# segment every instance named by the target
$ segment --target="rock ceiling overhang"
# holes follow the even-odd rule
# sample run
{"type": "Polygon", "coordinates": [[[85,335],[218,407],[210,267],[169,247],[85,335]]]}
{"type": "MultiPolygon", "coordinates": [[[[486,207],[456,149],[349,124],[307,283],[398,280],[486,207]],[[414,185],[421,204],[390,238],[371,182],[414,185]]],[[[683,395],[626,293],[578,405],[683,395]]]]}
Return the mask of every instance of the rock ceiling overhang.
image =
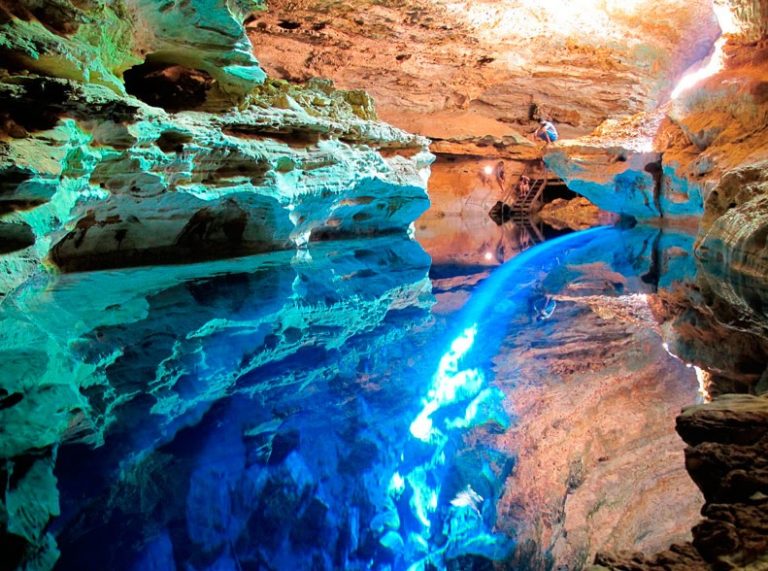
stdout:
{"type": "Polygon", "coordinates": [[[362,88],[374,96],[381,120],[435,138],[510,134],[510,130],[530,130],[541,113],[560,123],[567,137],[588,133],[605,119],[648,110],[667,99],[674,84],[688,66],[707,55],[720,31],[711,0],[584,0],[578,1],[482,0],[270,0],[268,12],[254,14],[247,25],[257,57],[270,76],[302,81],[314,76],[330,77],[342,88],[362,88]]]}

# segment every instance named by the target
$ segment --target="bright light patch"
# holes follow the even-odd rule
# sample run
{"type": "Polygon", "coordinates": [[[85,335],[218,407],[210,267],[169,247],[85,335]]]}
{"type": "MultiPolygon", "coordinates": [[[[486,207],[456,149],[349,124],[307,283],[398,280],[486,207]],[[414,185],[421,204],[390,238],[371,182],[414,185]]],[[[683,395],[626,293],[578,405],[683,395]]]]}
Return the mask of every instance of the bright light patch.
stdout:
{"type": "Polygon", "coordinates": [[[693,367],[695,371],[699,387],[698,392],[701,397],[703,402],[711,402],[711,396],[708,391],[707,387],[710,383],[711,377],[711,373],[700,368],[696,366],[693,367]]]}
{"type": "Polygon", "coordinates": [[[433,512],[437,509],[438,501],[438,495],[435,490],[431,490],[428,502],[427,507],[429,511],[433,512]]]}
{"type": "Polygon", "coordinates": [[[431,415],[443,406],[464,398],[470,398],[479,392],[484,381],[484,375],[481,370],[475,368],[463,370],[459,370],[459,361],[473,346],[477,332],[477,323],[462,332],[451,344],[449,349],[440,360],[428,397],[422,410],[410,425],[410,431],[413,436],[425,442],[429,441],[433,434],[433,426],[431,415]]]}
{"type": "MultiPolygon", "coordinates": [[[[727,38],[721,34],[721,37],[715,42],[713,52],[705,65],[694,70],[684,75],[676,86],[671,95],[673,100],[680,96],[680,94],[689,89],[702,80],[713,75],[723,69],[724,59],[723,48],[727,38]]],[[[722,34],[727,34],[738,32],[738,27],[728,6],[715,2],[713,8],[722,34]]]]}
{"type": "Polygon", "coordinates": [[[493,167],[489,165],[487,165],[483,168],[483,172],[487,175],[491,175],[493,172],[493,167]]]}
{"type": "Polygon", "coordinates": [[[410,431],[413,436],[424,442],[429,441],[432,430],[432,421],[430,417],[433,412],[438,409],[434,402],[430,401],[425,406],[410,426],[410,431]]]}
{"type": "Polygon", "coordinates": [[[417,468],[408,475],[407,479],[413,493],[409,503],[411,508],[412,512],[423,526],[428,529],[431,525],[428,515],[428,511],[435,511],[429,509],[432,496],[436,493],[426,482],[426,472],[421,468],[417,468]]]}
{"type": "Polygon", "coordinates": [[[704,79],[713,75],[722,69],[724,60],[723,47],[725,43],[725,37],[721,37],[715,43],[713,52],[706,64],[702,67],[688,73],[683,76],[671,94],[671,98],[675,99],[683,93],[704,79]]]}
{"type": "Polygon", "coordinates": [[[739,27],[729,7],[726,3],[718,3],[716,0],[713,5],[713,10],[716,16],[719,25],[723,34],[731,34],[739,32],[739,27]]]}
{"type": "Polygon", "coordinates": [[[486,252],[484,256],[485,260],[489,261],[493,259],[493,254],[490,252],[486,252]]]}
{"type": "Polygon", "coordinates": [[[395,472],[390,480],[388,487],[388,495],[399,496],[404,492],[405,488],[405,481],[399,472],[395,472]]]}

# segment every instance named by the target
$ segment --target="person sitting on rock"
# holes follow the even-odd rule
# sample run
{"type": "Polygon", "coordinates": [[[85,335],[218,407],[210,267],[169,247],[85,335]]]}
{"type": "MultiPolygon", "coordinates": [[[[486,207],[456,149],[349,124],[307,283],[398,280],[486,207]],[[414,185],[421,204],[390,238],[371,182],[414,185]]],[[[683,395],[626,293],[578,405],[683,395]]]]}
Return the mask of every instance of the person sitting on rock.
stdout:
{"type": "Polygon", "coordinates": [[[558,137],[558,133],[555,127],[551,122],[541,118],[539,128],[534,132],[534,137],[542,140],[546,143],[557,141],[558,137]]]}

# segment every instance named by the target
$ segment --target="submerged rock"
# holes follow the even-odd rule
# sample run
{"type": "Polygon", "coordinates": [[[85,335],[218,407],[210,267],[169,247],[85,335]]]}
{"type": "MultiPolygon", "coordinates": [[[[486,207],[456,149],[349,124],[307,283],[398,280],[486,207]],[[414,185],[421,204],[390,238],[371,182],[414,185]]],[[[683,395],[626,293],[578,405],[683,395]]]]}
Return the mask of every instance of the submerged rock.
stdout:
{"type": "MultiPolygon", "coordinates": [[[[5,300],[0,331],[0,352],[5,358],[4,396],[0,400],[0,453],[10,471],[11,484],[0,499],[9,537],[21,536],[20,558],[39,551],[48,570],[56,559],[55,534],[63,553],[62,568],[123,568],[134,558],[159,566],[168,550],[148,541],[157,534],[146,514],[160,509],[163,523],[188,525],[189,540],[170,536],[176,558],[192,557],[183,546],[190,540],[208,551],[219,551],[239,538],[247,544],[257,543],[277,558],[292,560],[291,546],[317,556],[315,533],[340,534],[340,506],[327,507],[338,486],[361,486],[351,475],[370,469],[376,474],[392,456],[378,437],[362,438],[360,425],[372,406],[392,411],[401,394],[380,393],[385,382],[357,375],[362,353],[381,346],[379,370],[386,370],[385,361],[406,359],[390,353],[402,331],[387,324],[401,313],[420,327],[433,301],[427,276],[428,258],[414,241],[392,238],[310,245],[306,259],[285,252],[215,263],[71,274],[20,289],[5,300]],[[96,446],[88,473],[81,472],[82,463],[68,455],[54,478],[52,458],[31,456],[29,451],[55,449],[60,443],[96,446]],[[203,421],[202,435],[189,441],[189,463],[169,464],[162,447],[173,441],[186,442],[187,432],[203,421]],[[309,413],[308,399],[316,399],[319,412],[329,403],[343,411],[326,430],[326,443],[319,442],[315,426],[330,419],[309,413]],[[93,542],[115,529],[106,554],[79,550],[80,541],[93,542]],[[371,405],[348,400],[350,382],[371,405]],[[47,524],[61,509],[64,525],[51,532],[47,524]],[[346,441],[334,433],[343,417],[349,423],[346,441]],[[94,500],[80,503],[80,486],[90,487],[94,500]],[[65,503],[59,508],[58,486],[65,487],[65,503]],[[323,475],[346,472],[351,476],[332,480],[323,475]],[[35,295],[31,291],[48,287],[50,295],[35,295]],[[183,482],[188,488],[171,489],[170,482],[183,482]],[[143,542],[131,542],[139,529],[143,542]],[[225,490],[220,484],[225,473],[229,479],[225,490]]],[[[65,454],[77,457],[83,448],[68,445],[65,454]]],[[[388,422],[396,426],[400,417],[394,414],[388,422]]],[[[385,443],[394,437],[389,426],[385,443]]],[[[365,501],[358,509],[372,510],[365,501]]]]}

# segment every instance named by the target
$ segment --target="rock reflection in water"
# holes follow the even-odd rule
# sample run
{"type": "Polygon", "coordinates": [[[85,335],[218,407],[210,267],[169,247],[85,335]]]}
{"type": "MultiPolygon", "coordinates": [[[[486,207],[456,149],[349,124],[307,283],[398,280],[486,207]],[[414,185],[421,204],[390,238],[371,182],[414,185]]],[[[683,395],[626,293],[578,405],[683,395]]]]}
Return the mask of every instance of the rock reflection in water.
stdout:
{"type": "Polygon", "coordinates": [[[59,569],[266,569],[402,568],[418,560],[444,567],[454,560],[482,556],[542,570],[553,562],[579,566],[600,549],[652,549],[686,537],[701,502],[682,465],[682,443],[673,432],[674,414],[697,397],[693,371],[664,352],[653,313],[657,291],[678,288],[694,270],[688,236],[637,227],[631,230],[601,229],[551,247],[535,248],[494,272],[476,291],[470,287],[489,275],[490,264],[450,264],[450,250],[442,245],[431,272],[452,266],[453,276],[434,278],[436,298],[454,296],[456,312],[434,312],[426,255],[417,243],[401,238],[318,244],[295,258],[285,253],[213,264],[69,275],[20,293],[3,307],[4,351],[19,383],[9,391],[25,397],[0,413],[13,438],[3,438],[3,452],[13,465],[32,465],[8,493],[34,517],[11,513],[17,528],[50,559],[54,536],[61,550],[59,569]],[[441,358],[468,318],[477,324],[477,347],[459,362],[460,369],[473,368],[496,397],[477,403],[473,392],[429,415],[446,439],[427,449],[408,431],[425,402],[441,358]],[[531,308],[542,294],[558,302],[549,319],[536,320],[531,308]],[[20,345],[37,350],[35,370],[30,370],[20,345]],[[483,414],[469,415],[474,402],[483,414]]]}

